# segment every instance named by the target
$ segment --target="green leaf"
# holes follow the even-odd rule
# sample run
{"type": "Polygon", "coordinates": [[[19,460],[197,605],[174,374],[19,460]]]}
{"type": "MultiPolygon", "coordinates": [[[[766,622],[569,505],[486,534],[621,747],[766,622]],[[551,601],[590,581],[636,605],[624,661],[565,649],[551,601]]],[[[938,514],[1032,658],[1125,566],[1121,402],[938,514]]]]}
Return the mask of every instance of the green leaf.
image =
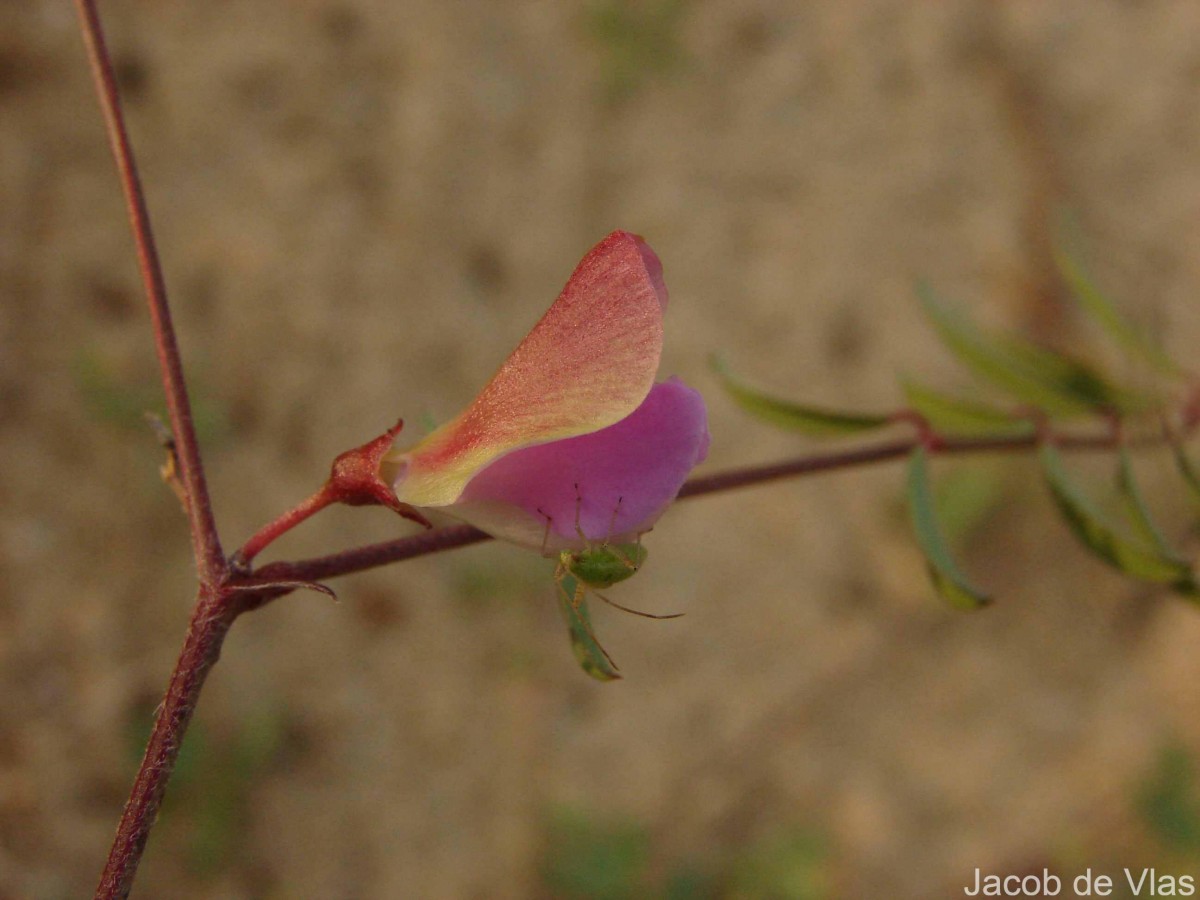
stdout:
{"type": "Polygon", "coordinates": [[[1044,444],[1039,453],[1048,486],[1057,506],[1073,532],[1096,556],[1128,575],[1141,580],[1171,585],[1185,592],[1194,590],[1193,575],[1189,566],[1164,554],[1157,549],[1122,534],[1103,518],[1090,501],[1069,479],[1058,450],[1044,444]]]}
{"type": "Polygon", "coordinates": [[[911,409],[924,417],[936,429],[947,433],[976,435],[1019,434],[1033,432],[1034,424],[1026,419],[1016,418],[1005,410],[974,400],[960,397],[933,389],[907,379],[901,379],[902,390],[911,409]]]}
{"type": "Polygon", "coordinates": [[[558,593],[560,605],[567,623],[572,650],[583,671],[597,680],[606,682],[621,679],[620,674],[607,654],[595,638],[590,622],[585,592],[581,591],[574,576],[568,574],[563,577],[558,593]]]}
{"type": "Polygon", "coordinates": [[[1013,336],[987,333],[975,326],[964,314],[943,305],[927,284],[920,283],[918,292],[923,308],[944,344],[977,376],[1005,390],[1018,399],[1056,415],[1118,411],[1129,412],[1144,411],[1153,401],[1112,384],[1094,369],[1080,362],[1013,336]]]}
{"type": "Polygon", "coordinates": [[[1162,373],[1177,376],[1184,373],[1147,334],[1124,317],[1110,299],[1100,292],[1083,265],[1078,255],[1061,246],[1055,251],[1055,259],[1061,274],[1079,305],[1118,345],[1131,355],[1141,359],[1162,373]]]}
{"type": "Polygon", "coordinates": [[[1186,565],[1170,547],[1163,534],[1153,519],[1137,484],[1130,455],[1126,447],[1121,447],[1118,456],[1117,487],[1127,519],[1133,531],[1135,537],[1164,556],[1181,564],[1186,565]]]}
{"type": "Polygon", "coordinates": [[[939,479],[934,490],[934,502],[942,532],[951,548],[956,549],[971,541],[979,533],[985,531],[990,520],[1011,497],[1011,486],[1003,474],[1006,470],[995,461],[976,460],[970,465],[962,465],[951,468],[939,479]]]}
{"type": "Polygon", "coordinates": [[[949,550],[938,522],[929,479],[926,450],[918,446],[910,456],[907,484],[910,511],[919,546],[925,555],[929,574],[937,592],[952,605],[962,609],[976,609],[990,602],[990,597],[972,586],[958,567],[949,550]]]}
{"type": "Polygon", "coordinates": [[[729,373],[721,360],[714,356],[711,360],[711,366],[721,380],[724,388],[739,406],[769,423],[814,437],[832,437],[855,434],[878,429],[891,424],[891,416],[841,412],[821,407],[798,404],[771,396],[747,385],[729,373]]]}

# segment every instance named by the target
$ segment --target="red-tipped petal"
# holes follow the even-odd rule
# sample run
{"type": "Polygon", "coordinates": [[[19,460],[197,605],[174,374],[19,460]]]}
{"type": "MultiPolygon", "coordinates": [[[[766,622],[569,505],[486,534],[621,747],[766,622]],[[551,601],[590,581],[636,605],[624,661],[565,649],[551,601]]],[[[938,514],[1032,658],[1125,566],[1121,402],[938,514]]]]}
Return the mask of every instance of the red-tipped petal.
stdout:
{"type": "Polygon", "coordinates": [[[388,465],[400,501],[418,506],[444,506],[456,502],[468,482],[483,468],[513,450],[598,431],[628,416],[646,398],[658,367],[663,338],[662,317],[667,298],[660,260],[639,236],[617,230],[604,239],[584,257],[553,304],[466,411],[405,453],[390,455],[388,465]]]}

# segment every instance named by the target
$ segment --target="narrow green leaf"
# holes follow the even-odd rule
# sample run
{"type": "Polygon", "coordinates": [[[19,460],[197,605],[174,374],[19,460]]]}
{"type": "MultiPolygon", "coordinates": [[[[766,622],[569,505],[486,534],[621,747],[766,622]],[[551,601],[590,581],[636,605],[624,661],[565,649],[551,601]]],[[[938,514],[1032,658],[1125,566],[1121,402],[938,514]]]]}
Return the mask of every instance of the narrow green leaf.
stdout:
{"type": "Polygon", "coordinates": [[[1011,485],[1004,474],[1007,470],[999,461],[976,460],[969,466],[957,466],[946,471],[934,487],[934,502],[942,533],[952,550],[962,547],[986,529],[993,516],[1011,497],[1011,485]]]}
{"type": "Polygon", "coordinates": [[[1059,452],[1049,445],[1044,445],[1039,453],[1047,483],[1058,508],[1074,533],[1095,555],[1126,574],[1141,580],[1172,585],[1185,592],[1195,589],[1193,575],[1189,566],[1164,554],[1157,549],[1120,533],[1100,515],[1091,502],[1069,479],[1059,452]]]}
{"type": "Polygon", "coordinates": [[[1175,376],[1182,374],[1181,370],[1147,334],[1123,316],[1112,301],[1098,289],[1077,255],[1060,246],[1055,253],[1055,259],[1060,272],[1081,308],[1112,338],[1115,343],[1131,355],[1141,359],[1162,373],[1175,376]]]}
{"type": "Polygon", "coordinates": [[[1012,336],[987,333],[975,326],[965,315],[942,304],[927,284],[920,283],[918,292],[923,308],[944,344],[977,376],[1005,390],[1020,400],[1038,407],[1053,415],[1064,415],[1112,411],[1143,411],[1154,401],[1112,384],[1093,368],[1063,355],[1012,336]]]}
{"type": "Polygon", "coordinates": [[[1135,478],[1131,457],[1127,448],[1121,447],[1118,456],[1117,487],[1127,519],[1136,537],[1148,546],[1152,547],[1164,557],[1186,565],[1170,547],[1162,532],[1153,519],[1135,478]]]}
{"type": "Polygon", "coordinates": [[[901,378],[901,386],[906,400],[912,410],[920,414],[938,430],[946,433],[979,435],[1014,434],[1028,433],[1033,430],[1033,423],[1025,419],[1015,418],[1012,414],[994,406],[933,389],[910,380],[901,378]]]}
{"type": "Polygon", "coordinates": [[[721,380],[724,388],[739,406],[769,423],[815,437],[831,437],[856,434],[881,428],[891,423],[891,416],[841,412],[814,406],[797,404],[768,395],[745,384],[728,372],[722,361],[714,355],[711,359],[711,366],[721,380]]]}
{"type": "Polygon", "coordinates": [[[919,546],[925,555],[929,574],[937,592],[952,605],[962,609],[975,609],[990,602],[990,597],[970,585],[951,555],[938,522],[928,476],[927,453],[919,446],[910,457],[907,483],[910,511],[919,546]]]}
{"type": "Polygon", "coordinates": [[[597,680],[606,682],[621,679],[620,675],[613,663],[596,639],[592,630],[586,600],[586,593],[580,590],[575,578],[569,574],[564,576],[558,592],[560,606],[566,620],[572,650],[583,671],[597,680]]]}

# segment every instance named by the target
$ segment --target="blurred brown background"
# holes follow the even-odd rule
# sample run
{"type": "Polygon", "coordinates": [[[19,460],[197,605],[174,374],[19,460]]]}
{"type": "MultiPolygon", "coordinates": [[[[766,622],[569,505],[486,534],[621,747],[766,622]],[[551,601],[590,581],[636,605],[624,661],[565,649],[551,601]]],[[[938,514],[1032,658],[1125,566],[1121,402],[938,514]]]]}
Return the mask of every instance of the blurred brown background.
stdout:
{"type": "MultiPolygon", "coordinates": [[[[319,484],[331,458],[405,416],[414,431],[463,407],[555,295],[582,253],[616,226],[644,234],[663,259],[673,299],[664,367],[707,393],[714,437],[709,469],[779,458],[807,445],[741,416],[718,391],[704,361],[717,349],[746,377],[794,396],[846,407],[894,408],[900,372],[949,387],[963,380],[920,316],[910,285],[919,274],[984,319],[1084,352],[1096,336],[1066,301],[1052,269],[1050,215],[1065,203],[1089,237],[1099,281],[1186,362],[1200,334],[1194,296],[1200,281],[1200,9],[1193,2],[617,2],[123,2],[103,3],[196,398],[219,521],[229,547],[319,484]]],[[[889,466],[681,504],[648,537],[649,565],[618,592],[624,604],[688,616],[661,624],[598,609],[597,628],[627,678],[614,686],[592,683],[575,666],[555,604],[549,562],[488,545],[340,580],[340,603],[298,594],[238,623],[208,687],[139,881],[139,897],[958,897],[976,867],[1008,873],[1157,866],[1160,873],[1200,875],[1200,800],[1191,778],[1199,742],[1200,616],[1181,602],[1124,580],[1087,557],[1054,516],[1028,460],[935,466],[961,516],[955,535],[968,570],[1000,599],[983,614],[954,613],[932,596],[903,514],[901,469],[889,466]]],[[[117,185],[69,3],[0,4],[0,897],[66,898],[90,893],[186,624],[193,588],[184,520],[156,474],[161,454],[139,415],[158,402],[153,351],[117,185]]],[[[295,557],[407,533],[411,526],[380,510],[332,510],[290,536],[272,553],[295,557]]],[[[1147,459],[1151,492],[1181,542],[1189,525],[1176,480],[1147,459]]]]}

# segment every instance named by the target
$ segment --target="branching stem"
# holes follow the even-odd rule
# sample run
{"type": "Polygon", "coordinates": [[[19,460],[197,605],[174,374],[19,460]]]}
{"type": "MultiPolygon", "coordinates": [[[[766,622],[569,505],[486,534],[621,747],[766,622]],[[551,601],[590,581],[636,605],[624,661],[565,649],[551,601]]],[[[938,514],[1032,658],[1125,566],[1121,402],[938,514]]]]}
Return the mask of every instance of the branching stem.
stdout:
{"type": "Polygon", "coordinates": [[[126,202],[137,249],[139,265],[149,307],[170,422],[180,462],[180,477],[186,493],[188,515],[196,565],[202,583],[214,586],[224,578],[226,569],[205,480],[181,359],[168,305],[165,284],[139,175],[125,125],[114,72],[94,0],[75,0],[106,127],[126,202]]]}
{"type": "MultiPolygon", "coordinates": [[[[430,554],[491,540],[489,535],[470,526],[460,524],[389,541],[364,546],[325,556],[290,562],[271,562],[246,577],[245,585],[260,581],[320,581],[430,554]]],[[[853,468],[905,458],[927,437],[902,438],[820,454],[810,454],[762,465],[734,468],[691,479],[682,488],[678,499],[687,499],[804,476],[853,468]]],[[[930,451],[932,455],[958,455],[1030,451],[1038,445],[1038,437],[1033,434],[987,438],[949,437],[936,434],[930,451]]],[[[1056,438],[1057,446],[1066,451],[1102,451],[1114,449],[1116,445],[1111,433],[1090,435],[1063,435],[1056,438]]],[[[1164,439],[1151,439],[1146,443],[1162,443],[1164,439]]]]}
{"type": "Polygon", "coordinates": [[[243,606],[226,587],[228,568],[219,540],[200,456],[178,345],[171,318],[163,275],[135,160],[125,126],[114,72],[94,0],[75,0],[108,136],[128,209],[151,320],[183,492],[200,589],[183,650],[176,665],[96,892],[98,898],[127,897],[206,675],[218,657],[225,635],[243,606]]]}
{"type": "Polygon", "coordinates": [[[186,731],[197,705],[202,687],[219,654],[228,629],[241,610],[220,593],[214,594],[202,586],[187,636],[156,718],[140,769],[136,777],[95,895],[106,900],[128,896],[151,829],[155,820],[186,731]]]}

